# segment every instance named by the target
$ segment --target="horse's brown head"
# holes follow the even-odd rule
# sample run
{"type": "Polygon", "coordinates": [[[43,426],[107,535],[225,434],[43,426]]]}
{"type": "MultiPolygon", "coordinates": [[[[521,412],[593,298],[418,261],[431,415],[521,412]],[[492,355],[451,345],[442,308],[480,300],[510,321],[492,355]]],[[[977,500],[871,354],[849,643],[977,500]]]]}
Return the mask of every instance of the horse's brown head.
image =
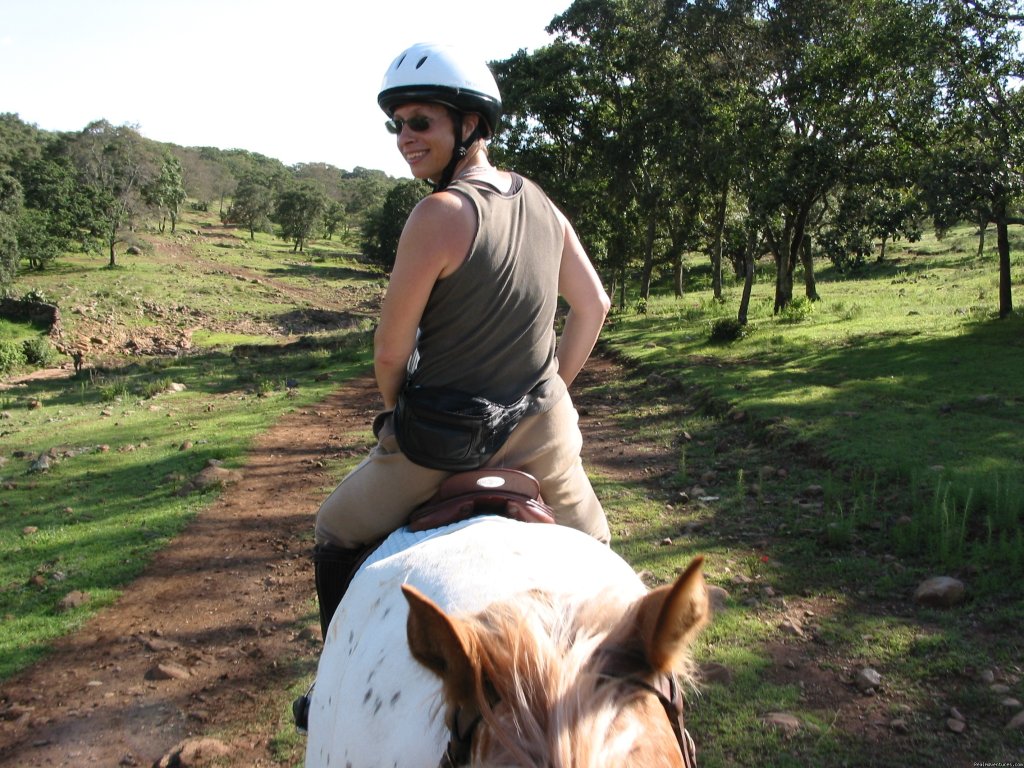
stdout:
{"type": "Polygon", "coordinates": [[[410,650],[417,660],[441,678],[452,739],[444,765],[521,766],[532,768],[676,768],[693,765],[689,739],[681,725],[681,699],[676,680],[692,680],[689,647],[710,614],[701,570],[703,558],[696,558],[674,584],[658,588],[631,604],[597,598],[579,604],[536,591],[494,606],[471,618],[453,618],[412,587],[402,587],[410,606],[408,637],[410,650]]]}

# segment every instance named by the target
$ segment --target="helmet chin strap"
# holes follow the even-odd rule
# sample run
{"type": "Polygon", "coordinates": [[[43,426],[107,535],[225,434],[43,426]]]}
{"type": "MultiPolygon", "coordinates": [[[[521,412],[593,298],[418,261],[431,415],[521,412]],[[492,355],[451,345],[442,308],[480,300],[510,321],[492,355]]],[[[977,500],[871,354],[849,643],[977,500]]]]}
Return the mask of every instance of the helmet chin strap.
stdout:
{"type": "Polygon", "coordinates": [[[451,158],[437,183],[433,185],[433,192],[443,191],[451,182],[457,165],[467,156],[469,148],[480,136],[479,124],[464,141],[462,137],[463,115],[457,112],[453,120],[454,128],[455,144],[451,158]]]}

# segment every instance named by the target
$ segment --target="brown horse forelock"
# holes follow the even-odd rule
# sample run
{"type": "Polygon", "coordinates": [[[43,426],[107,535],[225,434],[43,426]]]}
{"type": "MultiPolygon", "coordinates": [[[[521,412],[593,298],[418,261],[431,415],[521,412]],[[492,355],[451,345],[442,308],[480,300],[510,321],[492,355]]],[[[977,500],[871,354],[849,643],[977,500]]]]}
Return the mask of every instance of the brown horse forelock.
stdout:
{"type": "MultiPolygon", "coordinates": [[[[482,768],[617,768],[680,768],[683,763],[672,727],[656,697],[625,681],[611,680],[602,673],[598,652],[629,607],[619,602],[600,603],[572,601],[535,591],[521,601],[494,605],[473,620],[482,675],[476,686],[481,722],[475,733],[472,765],[482,768]]],[[[689,665],[679,673],[692,684],[689,665]]]]}

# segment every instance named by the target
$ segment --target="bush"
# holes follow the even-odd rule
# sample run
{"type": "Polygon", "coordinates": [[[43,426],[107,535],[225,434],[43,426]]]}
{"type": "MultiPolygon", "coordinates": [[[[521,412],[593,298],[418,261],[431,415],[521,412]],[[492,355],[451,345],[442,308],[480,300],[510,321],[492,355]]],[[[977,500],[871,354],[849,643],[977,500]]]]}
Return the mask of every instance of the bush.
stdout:
{"type": "Polygon", "coordinates": [[[5,374],[26,363],[23,344],[12,340],[0,340],[0,374],[5,374]]]}
{"type": "Polygon", "coordinates": [[[740,340],[746,336],[748,332],[747,325],[740,323],[736,318],[724,318],[716,321],[712,324],[710,332],[710,341],[714,343],[726,343],[740,340]]]}
{"type": "Polygon", "coordinates": [[[26,362],[31,365],[40,366],[44,366],[52,362],[55,356],[53,348],[47,339],[42,337],[37,337],[24,340],[22,347],[23,355],[26,362]]]}
{"type": "Polygon", "coordinates": [[[780,320],[784,322],[793,323],[797,323],[807,318],[813,313],[814,307],[813,303],[809,298],[797,296],[793,298],[782,310],[780,314],[780,320]]]}

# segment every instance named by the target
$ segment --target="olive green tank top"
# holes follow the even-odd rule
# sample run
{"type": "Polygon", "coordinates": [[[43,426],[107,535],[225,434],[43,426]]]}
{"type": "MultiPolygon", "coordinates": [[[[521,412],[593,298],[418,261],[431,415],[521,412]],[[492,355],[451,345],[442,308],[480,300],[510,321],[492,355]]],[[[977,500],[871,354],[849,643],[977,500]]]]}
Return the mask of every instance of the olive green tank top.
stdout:
{"type": "MultiPolygon", "coordinates": [[[[513,173],[512,188],[505,194],[484,183],[455,182],[447,189],[467,197],[476,210],[478,229],[467,258],[457,270],[435,283],[421,319],[417,363],[411,377],[411,384],[449,387],[508,405],[557,375],[555,319],[560,261],[563,245],[563,229],[545,193],[535,184],[513,173]]],[[[555,388],[543,385],[534,393],[539,396],[541,412],[554,404],[555,388]]]]}

